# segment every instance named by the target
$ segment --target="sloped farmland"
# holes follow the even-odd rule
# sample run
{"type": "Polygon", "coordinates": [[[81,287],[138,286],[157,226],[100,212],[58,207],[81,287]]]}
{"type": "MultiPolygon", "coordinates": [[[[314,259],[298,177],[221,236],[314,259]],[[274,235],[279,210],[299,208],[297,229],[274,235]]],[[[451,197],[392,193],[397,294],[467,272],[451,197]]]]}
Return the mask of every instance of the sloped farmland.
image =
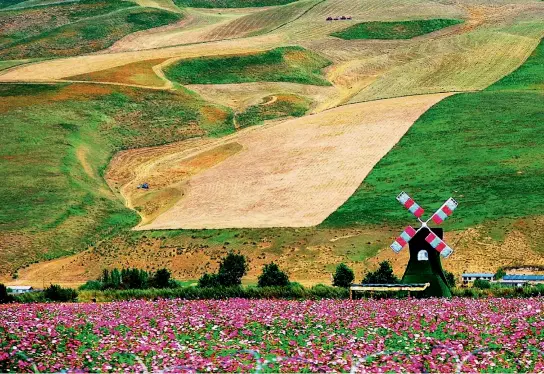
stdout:
{"type": "Polygon", "coordinates": [[[211,168],[186,180],[183,196],[177,203],[150,223],[143,225],[138,229],[169,229],[180,228],[191,229],[245,227],[304,227],[319,224],[351,195],[376,163],[391,149],[419,116],[430,107],[449,94],[436,94],[389,100],[345,106],[317,114],[243,132],[227,139],[218,141],[218,145],[231,141],[241,145],[242,149],[211,168]]]}

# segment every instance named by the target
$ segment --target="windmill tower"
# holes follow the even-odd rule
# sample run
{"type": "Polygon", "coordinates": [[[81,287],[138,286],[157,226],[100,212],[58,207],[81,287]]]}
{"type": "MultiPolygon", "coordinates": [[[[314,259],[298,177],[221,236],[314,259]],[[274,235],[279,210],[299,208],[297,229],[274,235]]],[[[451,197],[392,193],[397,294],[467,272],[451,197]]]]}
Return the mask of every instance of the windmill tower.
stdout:
{"type": "Polygon", "coordinates": [[[451,215],[458,204],[453,198],[448,199],[428,220],[424,221],[421,218],[425,211],[405,192],[401,192],[396,199],[415,216],[420,224],[420,226],[417,230],[410,226],[406,228],[390,247],[397,253],[401,251],[405,245],[409,243],[410,259],[402,279],[402,283],[408,284],[417,283],[430,283],[430,287],[425,290],[425,296],[446,297],[451,296],[451,292],[448,286],[441,264],[440,256],[447,258],[453,251],[443,240],[443,228],[430,228],[428,225],[431,220],[436,224],[440,224],[451,215]]]}

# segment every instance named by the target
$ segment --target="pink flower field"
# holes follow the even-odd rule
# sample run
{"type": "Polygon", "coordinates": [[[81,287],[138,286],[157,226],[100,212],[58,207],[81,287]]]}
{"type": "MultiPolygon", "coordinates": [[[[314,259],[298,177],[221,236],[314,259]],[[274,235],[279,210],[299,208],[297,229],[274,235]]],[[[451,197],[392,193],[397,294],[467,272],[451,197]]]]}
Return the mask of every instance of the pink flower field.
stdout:
{"type": "Polygon", "coordinates": [[[72,372],[89,371],[240,372],[361,371],[446,372],[466,371],[511,372],[515,371],[544,372],[544,299],[446,299],[284,301],[235,299],[216,301],[194,301],[174,300],[76,304],[33,304],[0,306],[0,372],[11,371],[72,372]]]}

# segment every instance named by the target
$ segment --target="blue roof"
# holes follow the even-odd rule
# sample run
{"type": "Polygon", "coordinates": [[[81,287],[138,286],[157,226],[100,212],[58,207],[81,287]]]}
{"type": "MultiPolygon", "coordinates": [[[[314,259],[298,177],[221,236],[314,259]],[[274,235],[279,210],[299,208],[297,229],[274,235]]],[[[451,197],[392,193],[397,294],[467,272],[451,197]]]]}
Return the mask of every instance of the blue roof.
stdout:
{"type": "Polygon", "coordinates": [[[508,274],[503,277],[503,280],[511,280],[530,281],[544,281],[544,275],[533,275],[513,274],[508,274]]]}
{"type": "Polygon", "coordinates": [[[465,277],[492,277],[495,275],[492,273],[463,273],[462,276],[465,277]]]}

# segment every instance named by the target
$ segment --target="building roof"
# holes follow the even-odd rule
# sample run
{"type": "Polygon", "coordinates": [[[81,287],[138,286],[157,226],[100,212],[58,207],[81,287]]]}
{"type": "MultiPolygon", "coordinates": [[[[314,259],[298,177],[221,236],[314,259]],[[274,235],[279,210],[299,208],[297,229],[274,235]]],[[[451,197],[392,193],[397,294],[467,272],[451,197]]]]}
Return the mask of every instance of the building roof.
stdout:
{"type": "Polygon", "coordinates": [[[11,286],[7,285],[6,287],[7,289],[16,290],[28,290],[32,289],[32,286],[11,286]]]}
{"type": "Polygon", "coordinates": [[[494,277],[494,274],[492,273],[464,273],[463,272],[462,277],[494,277]]]}
{"type": "Polygon", "coordinates": [[[534,275],[514,274],[506,274],[502,279],[506,281],[544,281],[544,275],[534,275]]]}

